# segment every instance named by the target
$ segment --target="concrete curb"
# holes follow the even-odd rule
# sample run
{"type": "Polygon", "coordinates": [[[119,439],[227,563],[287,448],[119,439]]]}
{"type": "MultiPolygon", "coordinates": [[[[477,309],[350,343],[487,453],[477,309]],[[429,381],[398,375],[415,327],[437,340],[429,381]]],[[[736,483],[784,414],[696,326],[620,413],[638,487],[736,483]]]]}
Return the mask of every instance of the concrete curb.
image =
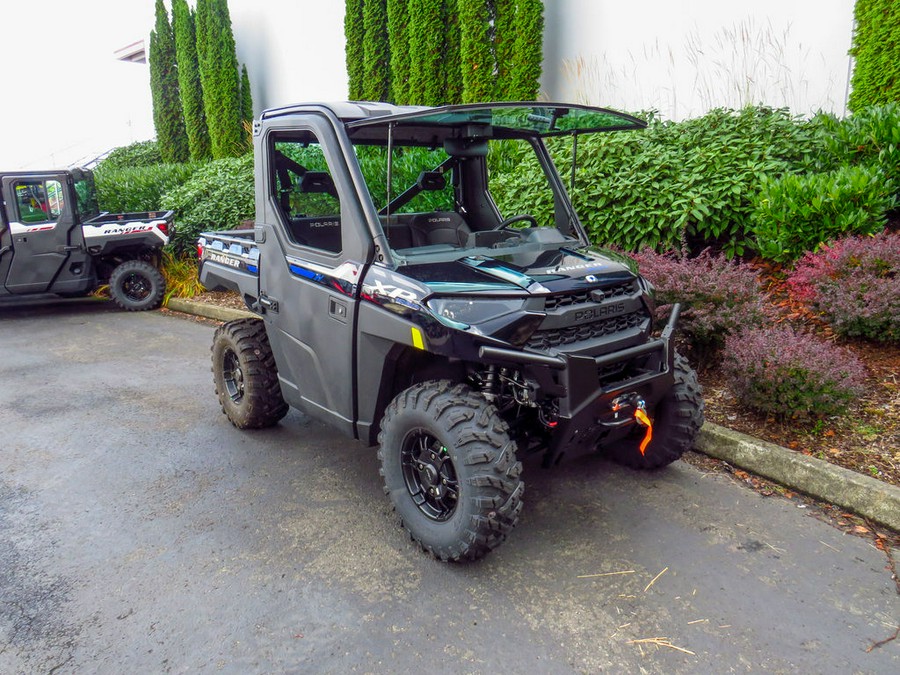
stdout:
{"type": "Polygon", "coordinates": [[[245,310],[241,310],[218,306],[206,303],[176,298],[170,298],[165,305],[168,309],[211,319],[222,321],[229,321],[242,318],[260,318],[255,314],[245,310]]]}
{"type": "MultiPolygon", "coordinates": [[[[695,447],[698,451],[822,500],[845,508],[900,532],[900,488],[829,463],[725,428],[707,421],[699,434],[695,447]]],[[[221,321],[257,317],[254,313],[188,300],[171,298],[166,305],[169,309],[221,321]]]]}
{"type": "Polygon", "coordinates": [[[900,488],[812,457],[706,422],[701,431],[694,448],[703,453],[830,503],[841,506],[900,532],[900,488]]]}

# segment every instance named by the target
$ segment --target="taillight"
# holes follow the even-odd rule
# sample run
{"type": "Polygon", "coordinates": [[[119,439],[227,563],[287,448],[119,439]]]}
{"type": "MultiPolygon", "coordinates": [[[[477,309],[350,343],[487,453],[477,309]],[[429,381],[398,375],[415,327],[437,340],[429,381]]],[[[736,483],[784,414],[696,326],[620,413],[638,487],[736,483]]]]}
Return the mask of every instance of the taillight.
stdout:
{"type": "Polygon", "coordinates": [[[157,225],[157,226],[164,234],[168,235],[168,225],[166,222],[162,222],[157,225]]]}
{"type": "Polygon", "coordinates": [[[197,253],[198,259],[201,259],[203,255],[203,250],[204,250],[202,245],[198,243],[197,246],[197,253]]]}

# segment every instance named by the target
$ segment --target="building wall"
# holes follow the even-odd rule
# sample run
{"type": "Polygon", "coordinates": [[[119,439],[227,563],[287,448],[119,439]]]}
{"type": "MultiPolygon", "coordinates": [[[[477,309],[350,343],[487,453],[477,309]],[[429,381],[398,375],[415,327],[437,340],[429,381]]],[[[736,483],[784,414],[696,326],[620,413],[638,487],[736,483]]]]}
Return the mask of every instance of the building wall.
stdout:
{"type": "MultiPolygon", "coordinates": [[[[639,3],[604,0],[545,0],[545,55],[542,87],[545,98],[599,104],[630,110],[657,109],[665,118],[678,119],[698,115],[715,106],[739,107],[747,103],[762,103],[803,113],[824,109],[843,115],[845,108],[854,0],[755,0],[752,4],[714,0],[645,0],[639,3]]],[[[256,110],[304,100],[339,100],[347,97],[343,26],[344,1],[299,0],[265,3],[254,0],[229,0],[240,59],[249,65],[256,110]]]]}
{"type": "Polygon", "coordinates": [[[845,113],[854,0],[755,0],[751,4],[716,0],[646,0],[637,4],[601,0],[545,0],[544,89],[548,97],[609,105],[630,110],[657,109],[670,120],[696,116],[713,107],[739,107],[746,104],[762,103],[804,114],[823,109],[841,114],[845,113]]]}

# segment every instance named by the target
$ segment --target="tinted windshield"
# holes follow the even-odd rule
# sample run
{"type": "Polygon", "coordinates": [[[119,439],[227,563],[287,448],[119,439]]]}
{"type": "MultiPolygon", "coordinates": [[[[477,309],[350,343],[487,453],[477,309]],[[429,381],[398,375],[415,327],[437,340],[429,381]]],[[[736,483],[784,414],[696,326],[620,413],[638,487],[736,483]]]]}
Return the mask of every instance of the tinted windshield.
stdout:
{"type": "Polygon", "coordinates": [[[392,151],[390,191],[387,182],[387,146],[358,144],[354,150],[392,250],[401,257],[460,252],[468,256],[477,250],[578,242],[578,235],[574,217],[563,192],[555,192],[541,161],[540,147],[525,139],[497,139],[470,141],[451,139],[443,147],[424,147],[412,145],[393,145],[392,151]]]}

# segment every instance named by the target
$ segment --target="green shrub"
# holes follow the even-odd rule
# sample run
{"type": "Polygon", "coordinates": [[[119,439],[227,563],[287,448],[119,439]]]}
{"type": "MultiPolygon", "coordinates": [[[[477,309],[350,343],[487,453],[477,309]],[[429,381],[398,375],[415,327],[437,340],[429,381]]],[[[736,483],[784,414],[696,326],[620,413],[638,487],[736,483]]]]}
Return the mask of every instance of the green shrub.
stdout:
{"type": "Polygon", "coordinates": [[[188,180],[200,165],[196,164],[161,164],[132,168],[109,168],[105,160],[96,173],[95,177],[98,205],[101,210],[111,212],[127,212],[159,210],[163,208],[163,194],[188,180]]]}
{"type": "Polygon", "coordinates": [[[793,261],[808,251],[814,251],[823,243],[842,236],[857,234],[874,234],[882,230],[887,220],[887,213],[895,204],[895,187],[878,168],[845,165],[831,172],[781,176],[777,178],[763,178],[753,217],[758,252],[765,258],[784,263],[793,261]]]}
{"type": "Polygon", "coordinates": [[[839,120],[831,116],[822,116],[827,148],[832,165],[826,168],[835,168],[843,164],[860,164],[879,168],[888,179],[900,184],[900,103],[892,103],[884,105],[866,107],[845,118],[839,120]]]}
{"type": "MultiPolygon", "coordinates": [[[[749,107],[740,111],[714,110],[701,117],[677,123],[653,120],[645,131],[588,135],[578,141],[578,166],[572,198],[581,219],[595,242],[620,246],[632,251],[648,248],[665,251],[688,243],[694,254],[710,245],[722,249],[729,255],[740,255],[752,246],[752,212],[761,179],[809,170],[824,145],[820,123],[802,121],[783,110],[749,107]]],[[[568,180],[571,163],[571,139],[558,139],[549,144],[561,174],[568,180]]],[[[537,168],[517,168],[511,189],[526,190],[537,168]]]]}
{"type": "Polygon", "coordinates": [[[152,166],[163,163],[157,142],[153,140],[148,140],[113,149],[101,162],[97,168],[97,172],[106,171],[115,169],[136,168],[152,166]]]}
{"type": "Polygon", "coordinates": [[[780,418],[801,417],[819,417],[844,413],[851,402],[862,393],[865,382],[865,368],[851,352],[810,336],[796,333],[790,328],[773,327],[764,329],[752,329],[726,339],[724,368],[732,390],[742,404],[780,418]]]}
{"type": "Polygon", "coordinates": [[[162,198],[162,208],[175,210],[177,227],[173,242],[177,251],[193,251],[198,234],[203,230],[233,229],[246,220],[253,218],[255,214],[253,162],[253,155],[249,154],[242,157],[217,160],[201,166],[183,184],[173,185],[162,198]]]}
{"type": "Polygon", "coordinates": [[[788,284],[793,295],[819,313],[838,335],[859,336],[885,342],[900,342],[900,233],[885,233],[871,237],[853,237],[834,242],[820,251],[804,255],[788,277],[788,284]]]}

